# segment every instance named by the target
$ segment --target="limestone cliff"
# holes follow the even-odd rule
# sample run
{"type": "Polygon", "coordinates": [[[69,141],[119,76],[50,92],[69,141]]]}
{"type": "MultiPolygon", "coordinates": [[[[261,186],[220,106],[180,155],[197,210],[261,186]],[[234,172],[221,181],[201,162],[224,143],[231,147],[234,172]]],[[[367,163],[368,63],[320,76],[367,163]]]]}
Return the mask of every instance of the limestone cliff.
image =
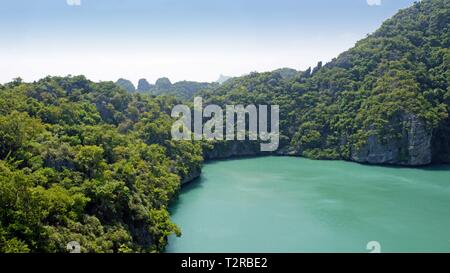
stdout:
{"type": "Polygon", "coordinates": [[[401,137],[396,139],[394,138],[386,142],[380,141],[379,137],[375,135],[371,135],[368,139],[366,145],[359,149],[353,150],[351,157],[352,160],[363,163],[378,164],[392,164],[414,166],[431,164],[432,154],[431,144],[432,132],[416,115],[408,114],[410,115],[403,115],[400,121],[400,132],[401,137]]]}

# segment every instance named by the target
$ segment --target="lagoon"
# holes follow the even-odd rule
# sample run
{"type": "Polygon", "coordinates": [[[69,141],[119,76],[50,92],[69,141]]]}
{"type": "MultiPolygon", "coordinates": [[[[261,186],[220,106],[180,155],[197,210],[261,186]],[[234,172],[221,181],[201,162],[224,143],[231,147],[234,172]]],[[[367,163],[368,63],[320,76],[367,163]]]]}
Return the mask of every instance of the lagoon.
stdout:
{"type": "Polygon", "coordinates": [[[171,206],[172,219],[182,230],[182,237],[170,236],[166,252],[370,252],[366,248],[368,241],[378,241],[382,252],[450,252],[450,165],[417,168],[372,166],[342,161],[318,161],[301,158],[268,156],[264,157],[215,161],[205,164],[201,178],[184,186],[179,197],[171,206]]]}

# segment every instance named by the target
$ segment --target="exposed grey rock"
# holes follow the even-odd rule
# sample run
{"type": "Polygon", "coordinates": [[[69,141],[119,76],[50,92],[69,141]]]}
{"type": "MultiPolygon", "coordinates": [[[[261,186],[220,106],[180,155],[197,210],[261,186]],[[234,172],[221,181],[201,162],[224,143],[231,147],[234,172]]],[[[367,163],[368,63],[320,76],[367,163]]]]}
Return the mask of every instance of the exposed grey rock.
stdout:
{"type": "Polygon", "coordinates": [[[432,133],[420,119],[416,116],[412,114],[406,114],[401,117],[399,124],[401,128],[401,139],[393,139],[384,143],[375,135],[370,136],[366,144],[360,149],[352,152],[351,159],[357,162],[375,164],[391,164],[415,166],[431,164],[432,153],[431,144],[432,133]]]}

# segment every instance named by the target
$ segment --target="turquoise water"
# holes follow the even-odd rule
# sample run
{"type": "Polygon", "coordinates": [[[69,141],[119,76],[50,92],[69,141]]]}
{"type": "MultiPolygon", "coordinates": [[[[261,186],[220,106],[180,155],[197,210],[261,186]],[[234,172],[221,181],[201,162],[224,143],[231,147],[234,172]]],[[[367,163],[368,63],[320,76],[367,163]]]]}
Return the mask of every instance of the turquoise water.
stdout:
{"type": "Polygon", "coordinates": [[[394,167],[370,166],[340,161],[318,161],[289,157],[261,157],[256,158],[216,161],[205,165],[201,178],[185,186],[181,194],[171,207],[172,219],[181,228],[183,235],[179,238],[170,236],[167,252],[369,252],[366,248],[368,241],[379,241],[382,252],[450,252],[450,166],[444,166],[414,169],[394,167]]]}

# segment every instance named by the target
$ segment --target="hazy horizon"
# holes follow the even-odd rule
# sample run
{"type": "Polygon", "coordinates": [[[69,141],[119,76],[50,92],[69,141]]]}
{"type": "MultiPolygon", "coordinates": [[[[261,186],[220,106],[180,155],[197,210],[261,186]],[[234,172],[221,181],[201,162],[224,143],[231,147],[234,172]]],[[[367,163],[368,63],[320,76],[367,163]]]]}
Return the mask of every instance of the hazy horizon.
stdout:
{"type": "Polygon", "coordinates": [[[192,81],[212,82],[217,80],[221,74],[228,76],[240,76],[254,71],[261,72],[287,67],[300,70],[315,66],[318,61],[327,62],[353,46],[356,42],[377,29],[383,21],[398,11],[411,5],[414,0],[345,0],[341,1],[323,0],[278,0],[217,1],[197,0],[188,1],[176,0],[133,1],[79,0],[46,0],[40,1],[18,0],[2,3],[0,9],[3,15],[0,19],[0,29],[3,35],[0,39],[0,83],[10,82],[14,77],[20,77],[26,81],[33,81],[48,76],[84,75],[94,81],[114,81],[120,78],[130,79],[135,85],[140,78],[145,78],[151,83],[162,77],[167,77],[173,82],[185,80],[192,81]]]}

